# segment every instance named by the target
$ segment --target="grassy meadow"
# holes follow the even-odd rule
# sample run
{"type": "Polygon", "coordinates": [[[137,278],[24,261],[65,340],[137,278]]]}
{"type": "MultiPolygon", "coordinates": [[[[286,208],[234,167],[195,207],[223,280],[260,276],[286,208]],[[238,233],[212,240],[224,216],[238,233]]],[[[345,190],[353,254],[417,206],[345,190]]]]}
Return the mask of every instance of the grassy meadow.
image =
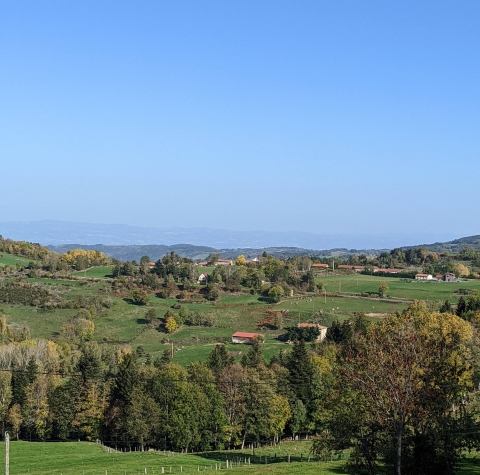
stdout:
{"type": "Polygon", "coordinates": [[[10,265],[15,265],[19,263],[23,265],[28,265],[29,261],[29,259],[15,256],[5,253],[0,253],[0,268],[1,266],[10,265]]]}
{"type": "Polygon", "coordinates": [[[83,271],[73,272],[72,275],[76,277],[92,278],[103,279],[111,277],[112,269],[114,269],[110,266],[97,266],[83,271]]]}
{"type": "MultiPolygon", "coordinates": [[[[405,309],[409,300],[415,299],[457,302],[459,289],[480,289],[480,280],[471,280],[458,283],[419,282],[395,278],[351,274],[336,276],[326,276],[316,279],[323,282],[327,295],[307,296],[287,298],[277,304],[272,304],[259,295],[221,293],[218,302],[201,301],[181,304],[192,312],[197,311],[214,315],[216,320],[215,327],[191,327],[184,325],[172,334],[163,333],[146,322],[145,315],[148,309],[154,308],[159,319],[178,302],[174,299],[161,299],[152,293],[147,306],[135,306],[126,298],[108,296],[112,303],[111,308],[105,310],[101,317],[95,319],[95,341],[106,344],[129,344],[134,348],[141,346],[154,358],[162,354],[173,342],[175,350],[173,361],[186,365],[194,361],[204,361],[217,342],[227,342],[229,351],[238,352],[237,359],[248,349],[242,345],[230,344],[231,335],[236,331],[262,332],[266,338],[264,349],[265,357],[270,357],[287,346],[277,338],[284,332],[268,326],[258,328],[257,323],[265,319],[270,311],[289,311],[285,316],[285,326],[291,326],[301,322],[314,321],[329,326],[336,320],[342,321],[351,317],[354,312],[364,312],[373,318],[405,309]],[[384,281],[390,286],[386,296],[394,301],[383,301],[378,298],[351,298],[358,294],[378,291],[378,285],[384,281]],[[341,291],[342,297],[330,295],[341,291]]],[[[21,332],[24,326],[29,326],[33,338],[55,338],[59,333],[63,324],[79,312],[71,309],[57,309],[49,310],[38,308],[3,304],[2,308],[7,317],[7,321],[15,331],[21,332]]],[[[75,299],[79,293],[89,297],[97,296],[102,289],[108,290],[111,267],[102,266],[75,273],[75,279],[24,279],[28,281],[50,286],[67,299],[75,299]]],[[[0,259],[0,263],[20,259],[4,254],[0,259]]],[[[202,268],[201,271],[211,271],[211,268],[202,268]]]]}
{"type": "Polygon", "coordinates": [[[384,282],[388,285],[389,289],[385,296],[395,298],[410,300],[437,300],[444,301],[448,299],[452,303],[458,302],[458,295],[455,294],[459,289],[480,290],[480,280],[466,280],[456,283],[419,281],[390,277],[383,277],[375,276],[346,274],[342,276],[320,277],[315,280],[322,281],[327,292],[357,293],[370,292],[378,292],[379,283],[384,282]]]}
{"type": "MultiPolygon", "coordinates": [[[[234,475],[265,475],[269,474],[290,475],[339,475],[347,473],[344,466],[347,454],[336,454],[331,462],[317,461],[312,458],[308,461],[311,442],[284,442],[274,447],[256,448],[254,457],[251,450],[221,451],[204,454],[177,454],[150,451],[121,453],[113,451],[109,454],[106,448],[91,442],[52,442],[48,443],[36,442],[12,441],[10,445],[10,475],[125,475],[162,474],[162,466],[165,473],[194,473],[226,469],[226,460],[238,463],[227,471],[234,475]],[[290,454],[290,464],[286,461],[290,454]],[[247,465],[243,462],[247,457],[247,465]],[[243,459],[241,465],[238,459],[243,459]]],[[[465,458],[456,474],[461,475],[471,475],[480,473],[480,456],[476,453],[465,458]]],[[[3,446],[0,455],[0,465],[4,465],[5,456],[3,446]]]]}
{"type": "MultiPolygon", "coordinates": [[[[279,446],[256,449],[254,457],[251,450],[226,452],[222,451],[205,454],[171,454],[159,452],[108,453],[105,448],[95,443],[81,442],[47,443],[35,442],[12,441],[10,445],[10,475],[48,475],[52,474],[73,475],[115,475],[160,474],[163,466],[166,473],[198,473],[198,471],[212,471],[219,468],[226,470],[226,460],[232,461],[241,458],[250,457],[250,466],[243,464],[229,469],[228,473],[237,474],[312,474],[329,475],[346,473],[342,468],[343,462],[338,460],[329,462],[307,461],[310,443],[306,442],[294,443],[283,443],[279,446]],[[287,454],[291,455],[290,464],[286,460],[287,454]]],[[[0,464],[4,464],[5,451],[1,450],[0,464]]]]}

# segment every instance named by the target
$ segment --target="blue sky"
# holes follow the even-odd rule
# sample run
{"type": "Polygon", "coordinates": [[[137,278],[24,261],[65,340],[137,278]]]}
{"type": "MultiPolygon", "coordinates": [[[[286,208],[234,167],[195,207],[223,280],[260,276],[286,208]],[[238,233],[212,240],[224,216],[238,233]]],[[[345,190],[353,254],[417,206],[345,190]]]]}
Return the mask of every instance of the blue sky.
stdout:
{"type": "Polygon", "coordinates": [[[0,208],[0,221],[51,219],[164,227],[206,226],[236,230],[301,231],[320,233],[422,233],[463,235],[480,234],[478,184],[480,173],[480,37],[478,30],[480,4],[477,0],[455,1],[232,1],[39,1],[5,0],[0,8],[0,169],[3,204],[0,208]]]}

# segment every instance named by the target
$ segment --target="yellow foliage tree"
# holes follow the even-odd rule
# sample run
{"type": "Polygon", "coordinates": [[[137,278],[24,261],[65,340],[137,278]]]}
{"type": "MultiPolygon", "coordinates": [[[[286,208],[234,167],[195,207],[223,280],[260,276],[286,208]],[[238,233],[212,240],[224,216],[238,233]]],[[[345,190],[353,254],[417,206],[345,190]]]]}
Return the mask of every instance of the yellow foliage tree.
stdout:
{"type": "Polygon", "coordinates": [[[246,259],[244,255],[239,255],[236,260],[235,263],[237,266],[245,266],[247,262],[246,263],[246,259]]]}
{"type": "Polygon", "coordinates": [[[175,331],[178,327],[178,325],[174,318],[172,316],[168,316],[165,323],[165,327],[168,333],[171,333],[175,331]]]}
{"type": "Polygon", "coordinates": [[[463,264],[460,263],[455,266],[455,273],[461,277],[468,277],[470,276],[470,272],[468,268],[463,264]]]}

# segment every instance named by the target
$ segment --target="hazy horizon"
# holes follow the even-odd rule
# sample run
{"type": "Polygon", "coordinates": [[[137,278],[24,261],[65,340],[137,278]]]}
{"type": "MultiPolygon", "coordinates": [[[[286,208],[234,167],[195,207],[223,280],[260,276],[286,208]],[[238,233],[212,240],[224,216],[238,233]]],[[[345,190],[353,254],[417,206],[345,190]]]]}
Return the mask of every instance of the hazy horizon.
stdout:
{"type": "Polygon", "coordinates": [[[381,249],[442,242],[464,237],[452,234],[414,233],[393,233],[373,234],[363,233],[335,234],[323,234],[299,232],[271,232],[264,230],[232,230],[204,227],[195,228],[181,227],[162,228],[133,226],[119,223],[107,224],[52,220],[42,220],[29,222],[0,222],[0,234],[5,238],[38,242],[45,245],[79,244],[84,245],[161,245],[188,244],[221,248],[297,247],[318,250],[338,248],[359,249],[381,249]]]}

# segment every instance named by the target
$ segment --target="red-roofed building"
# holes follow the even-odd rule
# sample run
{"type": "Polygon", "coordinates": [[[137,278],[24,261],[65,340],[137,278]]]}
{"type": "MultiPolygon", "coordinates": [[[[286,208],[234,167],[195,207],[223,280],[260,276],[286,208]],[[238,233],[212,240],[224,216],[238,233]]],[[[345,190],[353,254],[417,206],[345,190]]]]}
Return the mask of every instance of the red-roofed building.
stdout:
{"type": "Polygon", "coordinates": [[[259,337],[263,337],[263,335],[258,333],[241,332],[237,332],[232,335],[232,343],[251,344],[252,344],[254,340],[258,339],[259,337]]]}
{"type": "Polygon", "coordinates": [[[389,268],[379,268],[375,270],[375,272],[379,272],[393,274],[398,274],[399,271],[397,269],[389,268]]]}
{"type": "Polygon", "coordinates": [[[328,268],[328,264],[318,263],[313,263],[311,267],[314,268],[328,268]]]}
{"type": "Polygon", "coordinates": [[[215,265],[233,265],[233,261],[232,260],[222,259],[217,259],[219,260],[215,262],[215,265]]]}

